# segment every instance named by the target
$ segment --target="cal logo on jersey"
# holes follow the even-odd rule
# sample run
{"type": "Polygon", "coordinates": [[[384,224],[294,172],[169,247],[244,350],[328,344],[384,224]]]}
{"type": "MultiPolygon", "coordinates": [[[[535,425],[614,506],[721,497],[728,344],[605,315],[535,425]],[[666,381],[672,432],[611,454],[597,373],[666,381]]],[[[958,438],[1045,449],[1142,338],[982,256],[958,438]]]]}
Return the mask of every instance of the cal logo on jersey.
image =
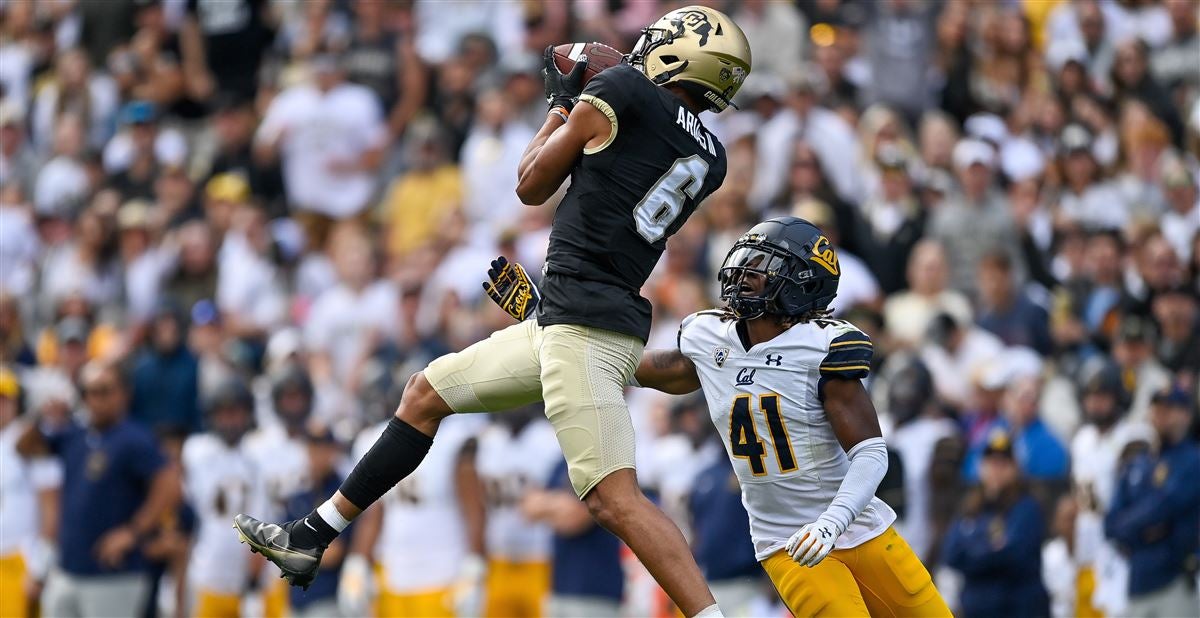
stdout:
{"type": "Polygon", "coordinates": [[[810,260],[824,268],[833,275],[839,275],[838,258],[830,242],[824,235],[818,237],[813,247],[812,254],[810,260]]]}
{"type": "Polygon", "coordinates": [[[714,361],[717,367],[721,368],[727,359],[731,348],[725,347],[717,347],[714,352],[714,361]]]}

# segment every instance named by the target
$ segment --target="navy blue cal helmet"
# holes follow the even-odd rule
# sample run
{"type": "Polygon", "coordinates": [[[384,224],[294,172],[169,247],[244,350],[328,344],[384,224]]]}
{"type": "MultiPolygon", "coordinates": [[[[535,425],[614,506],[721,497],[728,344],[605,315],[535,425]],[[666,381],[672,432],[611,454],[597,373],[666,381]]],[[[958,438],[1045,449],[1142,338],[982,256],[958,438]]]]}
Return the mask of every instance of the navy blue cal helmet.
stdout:
{"type": "Polygon", "coordinates": [[[243,381],[236,377],[226,379],[219,384],[205,401],[207,428],[228,444],[234,445],[255,426],[255,402],[253,394],[243,381]]]}
{"type": "Polygon", "coordinates": [[[840,268],[836,252],[828,239],[819,228],[803,219],[786,216],[766,220],[754,226],[736,242],[727,255],[718,276],[722,291],[721,299],[736,319],[751,319],[764,315],[775,315],[790,319],[797,319],[815,312],[823,312],[836,296],[840,275],[840,268]],[[762,276],[765,282],[761,290],[756,291],[745,281],[750,272],[762,276]]]}

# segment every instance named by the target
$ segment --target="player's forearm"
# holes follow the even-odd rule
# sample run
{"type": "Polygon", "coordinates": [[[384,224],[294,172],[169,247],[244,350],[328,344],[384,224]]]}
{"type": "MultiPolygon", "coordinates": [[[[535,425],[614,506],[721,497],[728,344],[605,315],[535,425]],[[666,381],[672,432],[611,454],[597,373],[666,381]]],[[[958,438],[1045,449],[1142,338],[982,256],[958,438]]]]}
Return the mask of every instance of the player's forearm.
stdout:
{"type": "Polygon", "coordinates": [[[562,183],[562,178],[558,178],[556,183],[547,172],[545,160],[539,166],[539,159],[554,132],[566,123],[556,114],[548,114],[542,127],[529,144],[518,167],[518,180],[517,193],[523,203],[527,205],[541,204],[552,195],[562,183]]]}
{"type": "Polygon", "coordinates": [[[133,532],[139,537],[143,536],[155,528],[162,519],[163,515],[178,504],[181,495],[180,478],[177,466],[170,464],[159,471],[152,481],[150,491],[142,506],[134,515],[129,525],[133,532]]]}
{"type": "Polygon", "coordinates": [[[869,504],[888,469],[887,446],[881,436],[865,440],[854,446],[849,452],[850,466],[835,496],[825,514],[834,519],[844,531],[869,504]]]}
{"type": "Polygon", "coordinates": [[[386,506],[380,503],[376,503],[366,510],[355,519],[355,527],[348,553],[371,557],[382,527],[383,512],[386,506]]]}
{"type": "Polygon", "coordinates": [[[473,446],[461,453],[455,470],[455,488],[466,530],[468,549],[472,554],[483,556],[486,552],[485,530],[486,526],[486,509],[483,498],[483,486],[474,465],[474,450],[473,446]]]}
{"type": "Polygon", "coordinates": [[[698,390],[701,386],[694,363],[678,350],[649,350],[644,353],[634,376],[637,383],[640,387],[650,388],[671,394],[686,394],[698,390]]]}

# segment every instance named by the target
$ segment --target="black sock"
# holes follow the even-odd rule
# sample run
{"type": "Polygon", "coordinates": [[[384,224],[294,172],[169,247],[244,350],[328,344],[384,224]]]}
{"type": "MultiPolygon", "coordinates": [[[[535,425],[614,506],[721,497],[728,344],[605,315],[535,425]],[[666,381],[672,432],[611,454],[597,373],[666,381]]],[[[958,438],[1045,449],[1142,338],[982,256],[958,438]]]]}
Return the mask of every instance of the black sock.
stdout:
{"type": "Polygon", "coordinates": [[[294,522],[288,531],[291,544],[301,549],[311,549],[317,547],[325,548],[335,540],[339,533],[321,518],[316,509],[303,518],[294,522]]]}
{"type": "Polygon", "coordinates": [[[404,421],[393,417],[382,434],[368,452],[356,465],[340,488],[341,494],[359,509],[364,510],[417,468],[428,452],[434,440],[404,421]]]}

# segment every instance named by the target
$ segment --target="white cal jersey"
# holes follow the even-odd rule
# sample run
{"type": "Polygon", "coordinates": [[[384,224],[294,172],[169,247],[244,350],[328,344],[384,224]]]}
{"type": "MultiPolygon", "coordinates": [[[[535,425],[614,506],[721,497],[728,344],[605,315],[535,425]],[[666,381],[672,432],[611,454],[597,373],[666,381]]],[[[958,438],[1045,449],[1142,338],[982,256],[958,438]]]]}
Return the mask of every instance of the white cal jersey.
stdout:
{"type": "MultiPolygon", "coordinates": [[[[383,513],[382,528],[375,549],[375,555],[383,569],[388,592],[402,594],[451,586],[456,578],[463,559],[467,553],[466,529],[457,497],[454,477],[456,464],[464,443],[476,434],[485,419],[478,415],[451,415],[442,421],[429,452],[414,472],[401,481],[381,498],[383,513]]],[[[386,421],[362,430],[354,444],[353,455],[357,461],[367,453],[387,426],[386,421]]]]}
{"type": "Polygon", "coordinates": [[[245,447],[258,467],[266,499],[259,507],[263,509],[261,517],[253,512],[249,514],[263,521],[281,521],[286,509],[286,501],[293,495],[309,489],[311,484],[309,472],[310,465],[306,440],[302,437],[291,437],[279,426],[257,430],[244,438],[245,447]]]}
{"type": "MultiPolygon", "coordinates": [[[[283,522],[286,512],[286,501],[293,495],[309,489],[311,485],[309,460],[306,439],[289,436],[281,425],[257,430],[244,438],[243,442],[259,472],[263,499],[256,507],[259,511],[246,513],[263,521],[283,522]]],[[[262,583],[267,586],[281,573],[273,563],[262,570],[262,583]]]]}
{"type": "Polygon", "coordinates": [[[192,435],[183,443],[182,458],[184,495],[197,516],[197,530],[189,561],[187,574],[191,587],[221,594],[240,594],[247,584],[250,554],[230,530],[232,520],[237,513],[261,513],[265,508],[265,498],[261,481],[261,471],[244,441],[232,447],[211,433],[192,435]]]}
{"type": "Polygon", "coordinates": [[[506,426],[495,422],[480,434],[477,458],[477,468],[485,489],[487,506],[486,543],[489,557],[514,562],[530,562],[549,561],[551,552],[552,531],[547,524],[530,522],[520,511],[520,500],[529,489],[545,489],[553,472],[563,458],[554,430],[546,419],[534,419],[514,436],[506,426]]]}
{"type": "Polygon", "coordinates": [[[55,458],[40,458],[29,460],[21,457],[16,451],[16,442],[29,426],[19,420],[13,420],[0,431],[0,557],[26,553],[32,548],[40,528],[37,495],[38,491],[61,485],[62,471],[60,462],[55,458]]]}
{"type": "MultiPolygon", "coordinates": [[[[687,316],[680,327],[679,350],[695,364],[713,421],[721,436],[740,483],[758,560],[762,560],[779,550],[800,527],[817,519],[834,499],[850,463],[826,416],[819,393],[823,377],[863,378],[868,373],[871,350],[869,337],[847,322],[826,318],[796,325],[772,339],[745,350],[736,331],[736,320],[722,320],[720,312],[708,311],[687,316]]],[[[881,534],[896,520],[896,513],[878,498],[874,498],[836,542],[836,549],[852,548],[881,534]]]]}

